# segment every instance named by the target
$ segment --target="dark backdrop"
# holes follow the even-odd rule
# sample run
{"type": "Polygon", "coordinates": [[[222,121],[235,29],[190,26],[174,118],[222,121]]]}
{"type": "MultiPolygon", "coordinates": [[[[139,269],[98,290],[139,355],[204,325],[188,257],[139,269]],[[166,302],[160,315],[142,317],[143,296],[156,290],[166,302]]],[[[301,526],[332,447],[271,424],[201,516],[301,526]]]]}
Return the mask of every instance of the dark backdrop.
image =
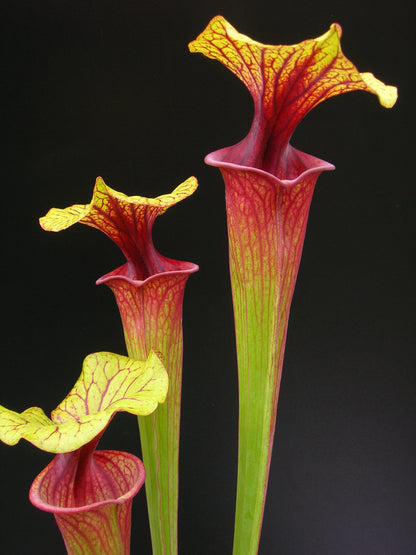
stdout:
{"type": "MultiPolygon", "coordinates": [[[[303,257],[292,307],[269,488],[260,553],[290,555],[415,554],[415,381],[413,251],[414,180],[410,172],[414,117],[411,102],[413,72],[413,24],[409,1],[236,1],[186,2],[42,0],[36,2],[7,0],[1,6],[1,124],[3,143],[1,151],[2,315],[3,323],[0,403],[19,411],[36,404],[49,412],[63,398],[79,374],[84,356],[99,349],[125,353],[121,325],[111,291],[94,285],[95,279],[123,262],[121,252],[102,235],[81,225],[60,234],[43,233],[36,220],[51,207],[89,202],[95,178],[100,174],[110,186],[126,193],[153,196],[168,192],[190,175],[196,175],[201,185],[195,195],[160,218],[155,227],[155,245],[166,256],[199,263],[201,271],[189,279],[184,306],[185,342],[181,444],[180,555],[231,553],[237,452],[237,382],[227,255],[223,186],[219,171],[203,164],[204,154],[239,141],[248,130],[252,113],[251,98],[240,82],[217,62],[187,52],[187,43],[199,34],[212,16],[220,12],[240,31],[266,43],[292,43],[324,33],[334,20],[344,26],[343,51],[363,71],[370,71],[385,82],[399,86],[399,100],[394,110],[384,110],[372,95],[357,92],[326,101],[307,117],[293,136],[292,145],[337,164],[337,171],[320,176],[312,205],[303,257]]],[[[65,551],[52,517],[31,507],[27,495],[32,480],[52,457],[23,442],[14,448],[0,445],[0,550],[6,554],[57,554],[65,551]]],[[[102,447],[139,451],[135,418],[120,414],[103,437],[102,447]]],[[[134,502],[132,553],[151,553],[143,491],[134,502]]]]}

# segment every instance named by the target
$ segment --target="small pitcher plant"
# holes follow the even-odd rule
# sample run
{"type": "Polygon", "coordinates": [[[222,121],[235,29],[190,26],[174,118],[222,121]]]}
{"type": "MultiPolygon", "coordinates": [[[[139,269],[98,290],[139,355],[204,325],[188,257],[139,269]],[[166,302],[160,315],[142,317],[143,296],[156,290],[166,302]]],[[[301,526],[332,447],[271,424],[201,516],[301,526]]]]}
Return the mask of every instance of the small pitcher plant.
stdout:
{"type": "Polygon", "coordinates": [[[86,357],[80,377],[71,391],[48,418],[40,407],[32,407],[19,414],[0,405],[0,440],[12,446],[23,438],[44,451],[58,454],[33,482],[30,492],[30,499],[35,506],[54,515],[63,537],[68,554],[101,554],[127,555],[130,551],[131,505],[133,496],[140,490],[145,478],[145,470],[141,461],[133,455],[116,451],[95,451],[96,447],[105,429],[115,414],[121,411],[143,416],[151,414],[166,398],[168,387],[168,376],[159,355],[152,351],[145,362],[106,352],[95,353],[86,357]]]}

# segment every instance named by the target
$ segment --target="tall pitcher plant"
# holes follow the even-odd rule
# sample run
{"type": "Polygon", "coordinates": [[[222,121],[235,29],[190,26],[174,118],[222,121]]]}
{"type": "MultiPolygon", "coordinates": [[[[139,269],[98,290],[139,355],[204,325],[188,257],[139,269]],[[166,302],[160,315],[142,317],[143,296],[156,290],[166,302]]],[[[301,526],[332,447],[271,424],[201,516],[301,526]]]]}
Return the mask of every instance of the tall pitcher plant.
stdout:
{"type": "Polygon", "coordinates": [[[384,107],[393,107],[397,97],[397,88],[385,85],[369,73],[360,73],[342,53],[340,45],[341,27],[334,23],[323,36],[291,46],[274,46],[261,44],[240,33],[221,16],[216,16],[189,46],[191,52],[198,52],[221,62],[243,82],[250,92],[254,103],[254,118],[248,135],[236,145],[206,155],[205,163],[219,168],[224,178],[228,229],[230,267],[236,336],[239,382],[239,441],[237,495],[234,540],[234,555],[249,555],[257,553],[261,529],[274,435],[277,407],[289,313],[303,245],[309,209],[316,180],[321,172],[334,169],[333,165],[292,148],[289,141],[297,125],[310,110],[325,99],[348,91],[361,90],[376,94],[384,107]]]}

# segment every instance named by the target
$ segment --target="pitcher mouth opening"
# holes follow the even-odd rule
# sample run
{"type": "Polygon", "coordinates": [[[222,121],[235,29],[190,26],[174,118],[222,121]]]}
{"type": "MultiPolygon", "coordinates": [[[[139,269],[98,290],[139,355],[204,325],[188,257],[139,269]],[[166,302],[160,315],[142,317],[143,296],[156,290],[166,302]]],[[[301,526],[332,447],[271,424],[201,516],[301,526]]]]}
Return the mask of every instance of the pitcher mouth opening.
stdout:
{"type": "Polygon", "coordinates": [[[162,271],[146,275],[138,276],[133,267],[128,263],[126,263],[96,280],[96,284],[99,285],[115,279],[120,279],[128,282],[134,285],[139,286],[143,285],[149,281],[163,276],[178,275],[189,275],[199,270],[199,266],[190,262],[179,261],[163,257],[165,263],[162,271]]]}
{"type": "Polygon", "coordinates": [[[296,149],[289,144],[286,152],[286,160],[290,155],[290,164],[286,164],[284,178],[279,177],[275,174],[258,167],[245,165],[234,162],[234,150],[239,144],[217,150],[208,154],[204,160],[206,164],[223,169],[238,171],[252,172],[272,180],[276,185],[290,188],[295,186],[307,176],[313,174],[319,174],[324,171],[330,171],[335,169],[335,165],[296,149]]]}
{"type": "Polygon", "coordinates": [[[95,463],[105,471],[111,474],[111,470],[108,470],[108,459],[112,462],[114,467],[118,466],[116,460],[122,458],[124,467],[130,471],[126,475],[129,479],[123,484],[117,484],[119,490],[116,495],[111,495],[106,499],[79,506],[63,506],[58,504],[54,504],[53,494],[49,495],[51,489],[53,490],[54,481],[59,482],[61,476],[54,476],[54,468],[56,456],[43,470],[34,480],[30,489],[29,498],[33,505],[43,511],[58,514],[67,514],[85,512],[104,505],[115,504],[121,505],[131,500],[138,492],[144,483],[146,474],[143,462],[133,454],[119,451],[100,450],[94,452],[93,457],[95,463]],[[48,481],[48,487],[46,492],[42,491],[42,484],[46,478],[48,481]]]}

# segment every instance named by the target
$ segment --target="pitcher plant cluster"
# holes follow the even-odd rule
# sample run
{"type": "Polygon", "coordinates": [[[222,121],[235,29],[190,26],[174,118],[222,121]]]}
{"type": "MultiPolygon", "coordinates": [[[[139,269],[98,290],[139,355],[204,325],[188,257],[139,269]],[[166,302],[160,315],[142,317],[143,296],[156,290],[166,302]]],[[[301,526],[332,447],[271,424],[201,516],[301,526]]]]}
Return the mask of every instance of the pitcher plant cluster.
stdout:
{"type": "MultiPolygon", "coordinates": [[[[98,176],[90,204],[77,204],[64,209],[52,208],[39,222],[44,230],[58,232],[78,223],[99,229],[120,247],[127,262],[96,281],[111,288],[119,309],[128,356],[102,352],[86,356],[81,375],[72,390],[48,418],[40,408],[32,407],[19,414],[0,405],[0,440],[12,446],[23,438],[41,449],[55,454],[55,459],[34,479],[29,496],[33,505],[54,515],[69,554],[129,554],[132,498],[145,482],[153,554],[178,554],[178,471],[183,341],[182,332],[182,304],[187,277],[198,270],[198,265],[163,257],[153,245],[152,230],[155,219],[172,206],[193,194],[199,184],[192,176],[169,193],[155,198],[129,197],[112,189],[98,176]],[[121,410],[137,416],[143,461],[128,453],[96,450],[99,439],[115,414],[121,410]]],[[[225,185],[230,268],[238,364],[239,408],[237,487],[233,555],[252,555],[258,552],[270,465],[289,313],[302,251],[310,204],[319,173],[334,169],[334,165],[293,148],[289,141],[300,120],[321,101],[346,92],[361,90],[376,94],[382,106],[392,108],[397,98],[397,88],[383,84],[370,73],[361,73],[343,54],[340,47],[341,27],[334,23],[324,35],[289,46],[263,45],[238,32],[222,16],[216,16],[188,48],[218,61],[235,74],[249,90],[254,104],[254,117],[248,135],[235,145],[207,154],[205,162],[220,169],[225,185]]]]}

